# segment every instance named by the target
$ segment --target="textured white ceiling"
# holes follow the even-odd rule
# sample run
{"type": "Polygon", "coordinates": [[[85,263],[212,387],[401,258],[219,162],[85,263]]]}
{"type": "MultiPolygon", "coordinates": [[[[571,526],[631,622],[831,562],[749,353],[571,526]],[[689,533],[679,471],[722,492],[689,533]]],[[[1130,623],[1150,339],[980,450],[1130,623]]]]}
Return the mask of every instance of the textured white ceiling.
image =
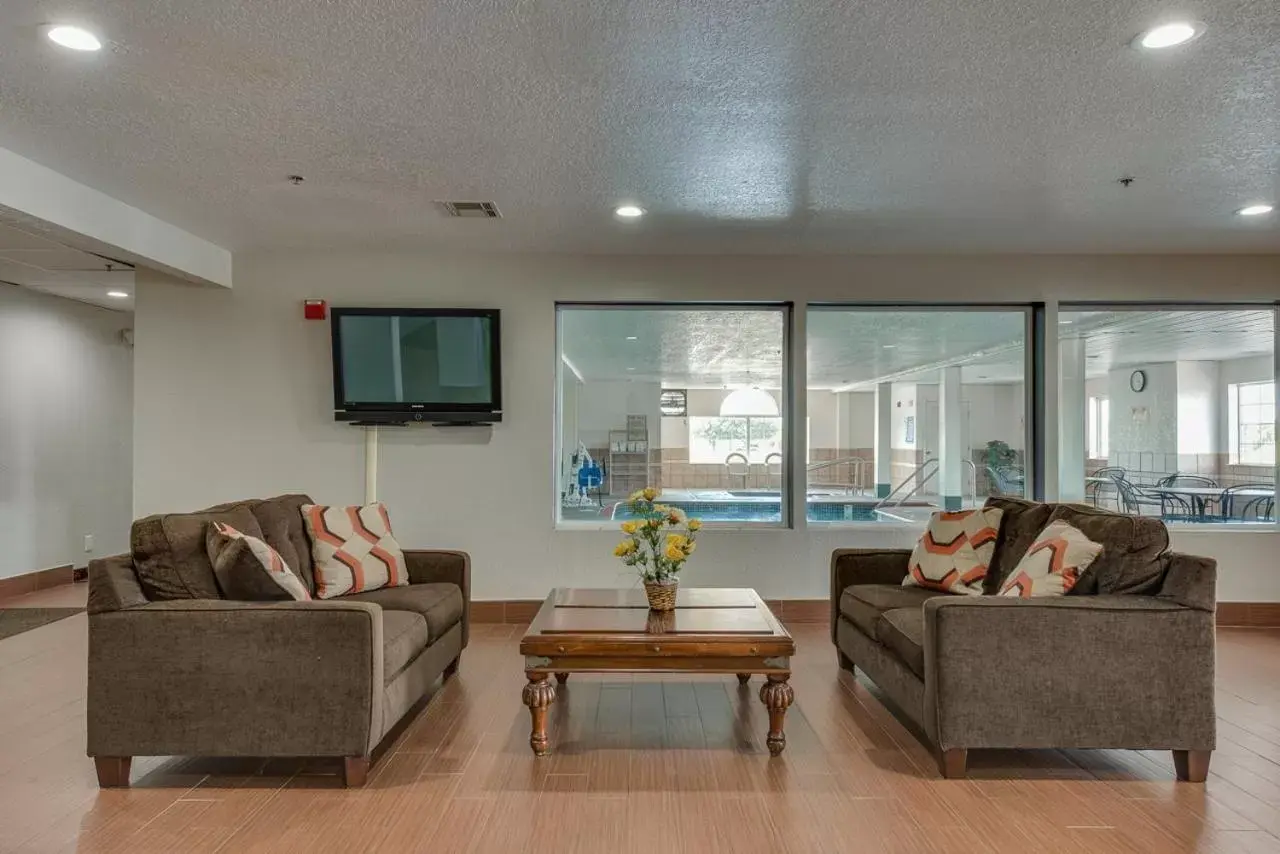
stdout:
{"type": "Polygon", "coordinates": [[[6,282],[119,311],[132,311],[133,305],[134,269],[128,264],[69,247],[50,238],[31,220],[0,212],[0,282],[6,282]],[[127,299],[110,298],[105,294],[112,289],[130,294],[127,299]]]}
{"type": "MultiPolygon", "coordinates": [[[[636,381],[660,383],[667,387],[779,386],[782,375],[783,315],[770,311],[568,308],[560,312],[562,353],[585,381],[636,381]]],[[[1026,314],[1019,311],[968,310],[816,309],[807,316],[808,388],[870,390],[879,381],[937,383],[941,366],[960,365],[963,383],[1020,383],[1025,377],[1026,314]]],[[[1059,335],[1065,339],[1085,337],[1088,377],[1103,376],[1112,368],[1185,360],[1223,360],[1271,354],[1274,331],[1272,310],[1160,310],[1063,312],[1059,335]]]]}
{"type": "Polygon", "coordinates": [[[1249,221],[1230,216],[1245,201],[1280,197],[1280,4],[1272,0],[1180,0],[1175,7],[1149,0],[1025,0],[1003,3],[905,0],[623,0],[550,4],[501,0],[217,0],[96,0],[67,7],[109,43],[99,55],[74,54],[48,45],[38,30],[61,7],[39,0],[5,0],[0,36],[0,144],[228,247],[392,244],[459,249],[593,252],[1114,251],[1280,251],[1280,217],[1249,221]],[[1208,21],[1208,34],[1182,49],[1147,55],[1126,46],[1133,35],[1174,11],[1208,21]],[[440,199],[493,199],[505,216],[497,221],[444,219],[431,202],[440,199]],[[651,214],[639,222],[619,223],[608,212],[623,199],[643,204],[651,214]],[[1127,173],[1139,180],[1127,191],[1114,181],[1127,173]],[[296,171],[309,179],[298,188],[283,179],[296,171]]]}

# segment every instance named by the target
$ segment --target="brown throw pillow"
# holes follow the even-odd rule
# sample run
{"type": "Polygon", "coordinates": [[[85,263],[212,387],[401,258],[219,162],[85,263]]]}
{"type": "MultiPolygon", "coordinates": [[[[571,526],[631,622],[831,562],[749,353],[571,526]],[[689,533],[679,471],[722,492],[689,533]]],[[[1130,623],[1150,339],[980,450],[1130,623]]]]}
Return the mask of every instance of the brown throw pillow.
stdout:
{"type": "Polygon", "coordinates": [[[308,590],[275,549],[260,539],[246,535],[224,523],[212,522],[207,526],[206,547],[219,586],[227,599],[245,601],[275,601],[282,600],[305,601],[312,598],[308,590]]]}

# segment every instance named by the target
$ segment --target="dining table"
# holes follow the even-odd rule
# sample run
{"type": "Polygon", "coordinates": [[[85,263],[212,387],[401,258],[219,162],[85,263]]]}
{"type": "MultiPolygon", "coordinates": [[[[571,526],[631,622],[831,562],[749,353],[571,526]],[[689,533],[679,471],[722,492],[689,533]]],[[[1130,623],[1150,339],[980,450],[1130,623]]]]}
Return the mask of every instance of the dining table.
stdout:
{"type": "MultiPolygon", "coordinates": [[[[1202,521],[1206,520],[1208,503],[1216,500],[1220,502],[1227,493],[1227,488],[1210,486],[1183,486],[1171,485],[1163,486],[1156,485],[1136,487],[1146,494],[1165,496],[1177,499],[1188,499],[1195,517],[1202,521]]],[[[1274,498],[1275,492],[1274,488],[1258,487],[1247,487],[1231,491],[1232,496],[1239,498],[1274,498]]]]}

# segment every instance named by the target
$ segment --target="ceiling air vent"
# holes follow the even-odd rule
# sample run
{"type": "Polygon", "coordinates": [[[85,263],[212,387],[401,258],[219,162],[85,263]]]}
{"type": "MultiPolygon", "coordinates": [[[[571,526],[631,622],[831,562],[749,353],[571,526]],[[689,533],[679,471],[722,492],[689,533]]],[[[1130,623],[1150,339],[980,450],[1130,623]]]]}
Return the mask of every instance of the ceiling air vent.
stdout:
{"type": "Polygon", "coordinates": [[[449,216],[463,218],[499,218],[500,214],[495,203],[484,201],[442,201],[441,204],[449,216]]]}

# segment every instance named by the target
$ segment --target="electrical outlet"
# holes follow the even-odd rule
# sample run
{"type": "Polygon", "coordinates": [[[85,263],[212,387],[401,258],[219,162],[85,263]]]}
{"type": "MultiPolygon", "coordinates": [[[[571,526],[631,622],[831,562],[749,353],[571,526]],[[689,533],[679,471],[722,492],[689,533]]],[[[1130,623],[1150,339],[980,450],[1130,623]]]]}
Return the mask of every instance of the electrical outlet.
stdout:
{"type": "Polygon", "coordinates": [[[94,537],[91,533],[84,535],[84,553],[92,553],[94,549],[94,537]]]}

